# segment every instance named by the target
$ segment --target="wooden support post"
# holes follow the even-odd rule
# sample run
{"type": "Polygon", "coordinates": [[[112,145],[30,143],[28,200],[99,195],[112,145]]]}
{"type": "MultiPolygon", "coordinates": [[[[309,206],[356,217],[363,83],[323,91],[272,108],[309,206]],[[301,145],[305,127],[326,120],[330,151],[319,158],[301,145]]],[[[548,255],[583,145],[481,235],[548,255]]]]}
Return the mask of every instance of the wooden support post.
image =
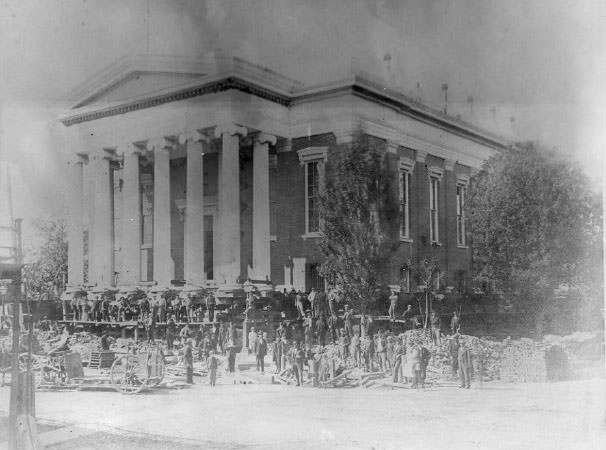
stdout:
{"type": "Polygon", "coordinates": [[[242,330],[243,335],[242,336],[242,347],[241,352],[245,352],[248,347],[248,321],[245,319],[243,322],[243,326],[242,330]]]}

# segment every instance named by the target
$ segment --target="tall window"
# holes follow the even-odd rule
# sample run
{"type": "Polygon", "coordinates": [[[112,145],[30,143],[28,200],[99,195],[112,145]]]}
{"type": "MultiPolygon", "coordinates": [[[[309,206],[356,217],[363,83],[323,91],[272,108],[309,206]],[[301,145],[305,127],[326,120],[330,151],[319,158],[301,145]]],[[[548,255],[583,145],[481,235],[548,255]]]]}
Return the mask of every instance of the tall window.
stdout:
{"type": "Polygon", "coordinates": [[[320,232],[319,207],[319,190],[320,186],[319,175],[319,161],[313,161],[305,163],[306,177],[306,233],[320,232]]]}
{"type": "Polygon", "coordinates": [[[297,151],[300,163],[304,167],[305,185],[305,234],[309,237],[318,237],[320,234],[321,221],[320,214],[320,206],[319,202],[321,190],[323,189],[324,165],[327,160],[327,147],[308,147],[297,151]]]}
{"type": "Polygon", "coordinates": [[[464,211],[466,191],[466,186],[463,184],[457,184],[456,197],[457,219],[457,244],[465,247],[466,243],[465,218],[464,211]]]}
{"type": "Polygon", "coordinates": [[[439,203],[440,181],[438,177],[431,176],[430,179],[430,238],[432,243],[439,243],[439,203]]]}
{"type": "Polygon", "coordinates": [[[410,238],[410,172],[406,170],[400,170],[400,238],[410,238]]]}

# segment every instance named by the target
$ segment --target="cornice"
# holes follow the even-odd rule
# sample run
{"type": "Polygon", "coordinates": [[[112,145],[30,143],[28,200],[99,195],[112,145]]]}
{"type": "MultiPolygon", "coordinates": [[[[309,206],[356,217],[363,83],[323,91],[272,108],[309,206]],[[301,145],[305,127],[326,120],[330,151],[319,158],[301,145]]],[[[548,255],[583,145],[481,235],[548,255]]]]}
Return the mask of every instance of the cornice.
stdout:
{"type": "MultiPolygon", "coordinates": [[[[214,66],[214,74],[205,76],[201,74],[201,78],[179,86],[162,90],[135,98],[103,105],[89,106],[73,109],[59,119],[66,126],[131,112],[206,95],[235,90],[253,95],[288,108],[307,102],[315,101],[332,96],[352,95],[393,109],[399,113],[453,134],[495,149],[503,149],[509,145],[506,141],[470,124],[455,119],[416,101],[397,91],[383,86],[379,83],[364,77],[357,76],[334,83],[307,87],[269,70],[237,58],[216,58],[214,66]]],[[[91,94],[87,98],[93,97],[128,76],[122,67],[122,78],[112,77],[91,94]]],[[[182,72],[193,69],[185,67],[179,68],[182,72]]],[[[198,70],[210,67],[201,65],[198,70]]]]}

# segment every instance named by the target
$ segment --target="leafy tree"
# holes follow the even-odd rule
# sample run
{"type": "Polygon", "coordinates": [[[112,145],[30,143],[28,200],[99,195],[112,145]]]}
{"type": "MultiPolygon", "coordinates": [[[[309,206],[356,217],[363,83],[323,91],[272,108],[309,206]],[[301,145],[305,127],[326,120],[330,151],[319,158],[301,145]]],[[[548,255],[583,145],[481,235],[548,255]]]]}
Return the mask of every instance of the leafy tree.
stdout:
{"type": "Polygon", "coordinates": [[[429,314],[432,308],[431,301],[435,293],[433,290],[435,282],[438,276],[444,275],[440,268],[439,259],[427,257],[415,264],[409,260],[405,263],[404,268],[410,271],[410,272],[418,286],[423,286],[423,291],[425,303],[425,307],[423,309],[419,303],[419,311],[424,313],[424,328],[427,328],[429,320],[429,314]]]}
{"type": "Polygon", "coordinates": [[[320,201],[320,210],[322,237],[320,246],[326,258],[321,270],[330,283],[338,287],[353,306],[364,314],[378,296],[384,294],[386,286],[384,277],[387,272],[387,262],[398,244],[394,238],[397,225],[398,212],[389,174],[377,140],[358,132],[350,145],[340,146],[330,150],[331,157],[327,165],[325,188],[320,201]]]}
{"type": "Polygon", "coordinates": [[[24,269],[25,282],[28,295],[34,298],[42,298],[56,295],[64,286],[67,275],[67,244],[65,223],[61,220],[38,220],[34,224],[41,238],[41,243],[38,249],[33,252],[33,262],[26,265],[24,269]]]}
{"type": "Polygon", "coordinates": [[[537,325],[537,335],[541,335],[543,318],[552,304],[555,289],[563,284],[592,287],[594,292],[601,291],[601,278],[596,269],[601,269],[602,211],[600,196],[592,190],[587,177],[578,166],[532,144],[524,144],[506,150],[488,160],[482,170],[473,178],[466,207],[471,226],[475,279],[493,282],[501,290],[512,298],[519,310],[533,315],[537,325]]]}

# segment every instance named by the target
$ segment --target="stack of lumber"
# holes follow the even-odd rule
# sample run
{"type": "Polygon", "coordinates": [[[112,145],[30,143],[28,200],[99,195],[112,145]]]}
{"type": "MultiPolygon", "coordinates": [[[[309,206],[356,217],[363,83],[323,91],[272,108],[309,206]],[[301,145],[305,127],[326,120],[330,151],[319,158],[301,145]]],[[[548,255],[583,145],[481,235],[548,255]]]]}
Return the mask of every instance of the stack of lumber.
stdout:
{"type": "Polygon", "coordinates": [[[546,377],[546,373],[545,354],[542,345],[529,339],[521,339],[521,340],[509,342],[504,349],[502,354],[500,371],[501,379],[505,381],[516,382],[530,382],[545,381],[546,377]]]}

